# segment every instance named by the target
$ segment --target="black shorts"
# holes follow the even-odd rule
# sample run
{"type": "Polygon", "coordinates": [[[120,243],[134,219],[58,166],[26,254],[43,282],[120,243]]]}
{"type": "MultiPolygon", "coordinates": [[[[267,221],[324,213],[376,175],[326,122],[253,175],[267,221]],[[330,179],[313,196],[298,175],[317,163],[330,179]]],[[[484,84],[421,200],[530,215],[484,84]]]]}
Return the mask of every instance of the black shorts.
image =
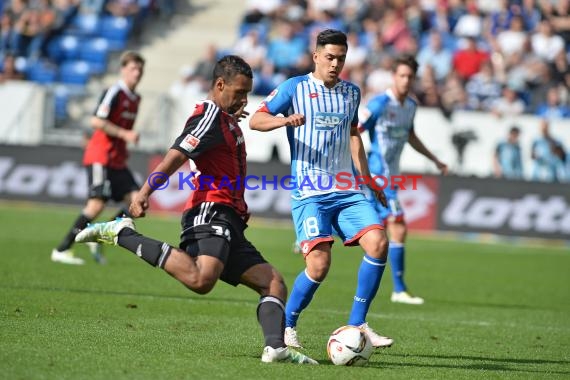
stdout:
{"type": "Polygon", "coordinates": [[[218,258],[224,263],[224,269],[219,279],[231,285],[236,286],[240,283],[242,274],[254,265],[267,263],[258,250],[246,238],[244,234],[247,225],[233,208],[211,202],[205,202],[200,205],[188,210],[183,214],[181,222],[182,228],[180,248],[193,257],[200,255],[206,255],[218,258]]]}
{"type": "Polygon", "coordinates": [[[112,169],[100,164],[94,164],[86,167],[88,176],[89,198],[97,198],[106,201],[110,199],[119,202],[123,201],[126,195],[134,191],[138,191],[140,187],[129,169],[112,169]]]}

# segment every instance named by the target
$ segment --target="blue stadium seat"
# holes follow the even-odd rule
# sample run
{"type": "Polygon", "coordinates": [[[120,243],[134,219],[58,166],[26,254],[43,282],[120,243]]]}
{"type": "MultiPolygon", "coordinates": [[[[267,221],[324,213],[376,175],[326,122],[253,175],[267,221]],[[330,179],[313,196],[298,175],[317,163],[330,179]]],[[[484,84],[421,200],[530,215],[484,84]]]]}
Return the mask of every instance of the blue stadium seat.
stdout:
{"type": "Polygon", "coordinates": [[[82,86],[86,85],[90,77],[90,66],[88,62],[82,61],[66,61],[60,66],[59,81],[63,83],[70,84],[80,85],[82,86]]]}
{"type": "Polygon", "coordinates": [[[100,36],[108,40],[109,44],[109,49],[113,51],[118,51],[124,49],[126,46],[127,39],[132,27],[133,22],[125,17],[106,16],[101,21],[101,29],[100,36]]]}
{"type": "Polygon", "coordinates": [[[69,26],[65,29],[64,34],[69,35],[84,37],[91,37],[99,35],[100,31],[101,24],[101,20],[99,16],[95,14],[78,14],[73,17],[69,26]]]}
{"type": "Polygon", "coordinates": [[[90,73],[96,75],[103,74],[107,68],[107,63],[110,45],[107,39],[99,37],[87,40],[81,45],[79,55],[80,59],[89,63],[90,73]]]}
{"type": "Polygon", "coordinates": [[[56,82],[58,72],[56,67],[48,62],[40,61],[36,61],[29,64],[27,70],[27,75],[28,79],[37,83],[44,84],[50,84],[56,82]]]}
{"type": "Polygon", "coordinates": [[[79,58],[79,49],[81,45],[81,39],[77,37],[73,36],[63,36],[54,39],[49,42],[47,49],[49,58],[56,62],[61,62],[65,60],[71,60],[79,58]]]}

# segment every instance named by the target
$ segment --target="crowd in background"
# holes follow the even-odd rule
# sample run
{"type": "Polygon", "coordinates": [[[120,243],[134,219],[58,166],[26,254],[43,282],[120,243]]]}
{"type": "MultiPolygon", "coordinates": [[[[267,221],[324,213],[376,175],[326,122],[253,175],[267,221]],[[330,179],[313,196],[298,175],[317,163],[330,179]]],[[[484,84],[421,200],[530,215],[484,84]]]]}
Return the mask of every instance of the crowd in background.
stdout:
{"type": "MultiPolygon", "coordinates": [[[[570,72],[568,63],[570,40],[570,0],[358,0],[249,0],[240,28],[239,37],[232,47],[217,47],[218,54],[229,52],[243,56],[255,71],[254,94],[266,95],[279,83],[289,76],[307,73],[312,67],[311,52],[316,34],[324,28],[337,28],[348,33],[349,49],[343,77],[359,85],[363,91],[364,98],[387,88],[391,80],[390,69],[395,56],[403,53],[416,54],[420,68],[415,94],[423,107],[439,107],[447,114],[457,110],[478,110],[506,116],[528,113],[547,118],[570,118],[569,98],[570,72]]],[[[184,74],[193,86],[207,88],[210,73],[188,68],[184,74]]],[[[216,58],[216,46],[210,48],[201,63],[209,64],[216,58]]]]}

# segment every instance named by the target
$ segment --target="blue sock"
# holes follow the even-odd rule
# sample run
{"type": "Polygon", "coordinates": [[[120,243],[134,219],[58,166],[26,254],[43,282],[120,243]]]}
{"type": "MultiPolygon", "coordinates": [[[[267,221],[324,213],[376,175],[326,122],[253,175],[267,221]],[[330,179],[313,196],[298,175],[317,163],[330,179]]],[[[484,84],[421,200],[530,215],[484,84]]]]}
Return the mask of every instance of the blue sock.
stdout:
{"type": "Polygon", "coordinates": [[[350,325],[358,326],[366,322],[366,318],[370,305],[376,294],[379,288],[381,279],[387,262],[379,259],[364,255],[358,274],[357,287],[350,316],[348,323],[350,325]]]}
{"type": "Polygon", "coordinates": [[[308,305],[312,299],[314,294],[321,283],[311,279],[306,273],[306,269],[297,276],[295,281],[285,309],[286,323],[286,327],[295,327],[300,314],[308,305]]]}
{"type": "Polygon", "coordinates": [[[388,253],[392,273],[394,288],[394,292],[399,292],[406,291],[406,286],[404,282],[404,244],[400,243],[390,242],[389,245],[389,255],[388,253]]]}

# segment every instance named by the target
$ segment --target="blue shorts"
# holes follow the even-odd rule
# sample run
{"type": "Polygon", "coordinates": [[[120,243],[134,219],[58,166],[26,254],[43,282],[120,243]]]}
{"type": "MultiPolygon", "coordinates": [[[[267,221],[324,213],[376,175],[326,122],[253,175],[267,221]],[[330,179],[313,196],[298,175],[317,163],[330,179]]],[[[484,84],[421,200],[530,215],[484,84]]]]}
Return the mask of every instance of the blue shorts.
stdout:
{"type": "Polygon", "coordinates": [[[367,198],[377,212],[382,222],[386,222],[388,220],[396,222],[404,222],[404,212],[402,208],[398,199],[397,193],[398,189],[397,187],[394,189],[388,187],[384,189],[384,193],[387,199],[388,207],[384,207],[374,196],[370,190],[366,195],[367,198]]]}
{"type": "Polygon", "coordinates": [[[360,238],[370,230],[384,228],[377,214],[364,195],[358,192],[339,192],[313,196],[300,200],[292,200],[292,216],[296,231],[297,239],[304,254],[308,253],[318,244],[324,242],[333,242],[333,233],[338,235],[347,246],[357,245],[360,238]]]}

